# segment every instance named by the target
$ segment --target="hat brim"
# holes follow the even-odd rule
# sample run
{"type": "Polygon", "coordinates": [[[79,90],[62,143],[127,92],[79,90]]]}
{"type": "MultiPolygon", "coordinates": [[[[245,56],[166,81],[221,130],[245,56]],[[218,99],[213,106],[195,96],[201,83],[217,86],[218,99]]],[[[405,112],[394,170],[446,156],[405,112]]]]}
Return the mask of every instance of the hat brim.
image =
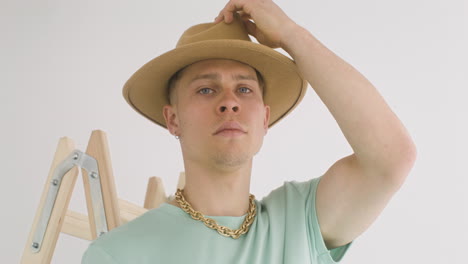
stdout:
{"type": "Polygon", "coordinates": [[[265,86],[264,97],[264,103],[270,106],[270,117],[269,128],[292,111],[304,97],[307,87],[307,82],[303,80],[294,62],[284,55],[266,46],[248,41],[227,39],[202,41],[178,47],[159,56],[148,62],[135,72],[125,84],[123,90],[123,95],[126,101],[138,112],[153,122],[167,129],[163,113],[163,106],[169,104],[167,95],[168,89],[168,82],[172,75],[182,68],[198,61],[209,59],[231,59],[247,64],[256,69],[263,77],[265,86]]]}

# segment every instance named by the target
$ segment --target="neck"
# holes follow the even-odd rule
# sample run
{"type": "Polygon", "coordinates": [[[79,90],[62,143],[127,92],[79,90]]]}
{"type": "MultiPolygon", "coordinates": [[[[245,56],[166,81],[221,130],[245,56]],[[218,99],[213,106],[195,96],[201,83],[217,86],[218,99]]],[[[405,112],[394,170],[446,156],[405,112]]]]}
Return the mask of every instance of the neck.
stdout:
{"type": "Polygon", "coordinates": [[[206,167],[189,161],[185,161],[185,179],[184,196],[187,202],[190,203],[194,210],[198,211],[205,215],[212,216],[244,216],[248,211],[249,206],[250,182],[252,159],[245,164],[234,168],[206,167]]]}

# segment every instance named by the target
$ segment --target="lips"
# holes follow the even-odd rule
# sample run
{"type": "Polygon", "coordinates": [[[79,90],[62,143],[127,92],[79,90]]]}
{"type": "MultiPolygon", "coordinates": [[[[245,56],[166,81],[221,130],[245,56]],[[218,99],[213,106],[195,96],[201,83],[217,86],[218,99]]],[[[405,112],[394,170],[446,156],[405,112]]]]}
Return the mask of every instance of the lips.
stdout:
{"type": "Polygon", "coordinates": [[[215,132],[213,135],[216,135],[221,133],[225,134],[229,133],[231,134],[233,133],[238,134],[242,134],[246,133],[246,130],[238,123],[234,121],[227,121],[229,122],[224,122],[215,132]]]}

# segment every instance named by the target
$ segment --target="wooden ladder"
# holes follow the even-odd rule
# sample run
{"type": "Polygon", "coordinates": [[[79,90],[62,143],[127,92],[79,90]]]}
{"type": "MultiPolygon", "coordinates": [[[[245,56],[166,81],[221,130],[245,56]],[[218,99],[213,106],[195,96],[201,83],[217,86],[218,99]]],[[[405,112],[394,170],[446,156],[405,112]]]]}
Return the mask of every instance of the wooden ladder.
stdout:
{"type": "MultiPolygon", "coordinates": [[[[134,219],[151,209],[159,207],[162,203],[170,201],[173,197],[166,196],[161,177],[149,177],[143,208],[137,205],[122,199],[118,198],[116,190],[107,140],[105,132],[100,130],[93,130],[87,146],[86,154],[76,149],[73,140],[67,137],[60,138],[47,179],[44,186],[40,202],[22,256],[21,263],[26,264],[50,264],[60,232],[91,241],[111,230],[134,219]],[[69,204],[74,188],[78,173],[78,167],[81,168],[85,192],[88,216],[68,209],[69,204]]],[[[185,184],[185,174],[181,171],[177,188],[183,188],[185,184]]]]}

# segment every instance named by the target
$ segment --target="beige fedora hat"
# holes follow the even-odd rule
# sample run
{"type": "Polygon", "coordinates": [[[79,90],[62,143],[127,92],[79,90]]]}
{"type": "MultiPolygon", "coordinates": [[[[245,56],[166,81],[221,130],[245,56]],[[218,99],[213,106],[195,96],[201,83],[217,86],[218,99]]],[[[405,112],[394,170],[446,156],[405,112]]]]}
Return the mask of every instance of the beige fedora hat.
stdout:
{"type": "Polygon", "coordinates": [[[293,60],[269,47],[264,45],[252,42],[242,21],[239,16],[235,16],[235,20],[230,25],[223,22],[198,24],[187,29],[180,38],[175,48],[151,60],[135,72],[125,84],[123,88],[123,96],[132,108],[153,122],[167,129],[163,113],[163,106],[169,103],[168,96],[168,83],[172,75],[182,68],[199,61],[209,59],[230,59],[244,63],[256,69],[263,77],[265,86],[264,95],[264,103],[270,106],[270,117],[269,128],[292,111],[302,99],[307,89],[307,82],[303,80],[293,60]]]}

